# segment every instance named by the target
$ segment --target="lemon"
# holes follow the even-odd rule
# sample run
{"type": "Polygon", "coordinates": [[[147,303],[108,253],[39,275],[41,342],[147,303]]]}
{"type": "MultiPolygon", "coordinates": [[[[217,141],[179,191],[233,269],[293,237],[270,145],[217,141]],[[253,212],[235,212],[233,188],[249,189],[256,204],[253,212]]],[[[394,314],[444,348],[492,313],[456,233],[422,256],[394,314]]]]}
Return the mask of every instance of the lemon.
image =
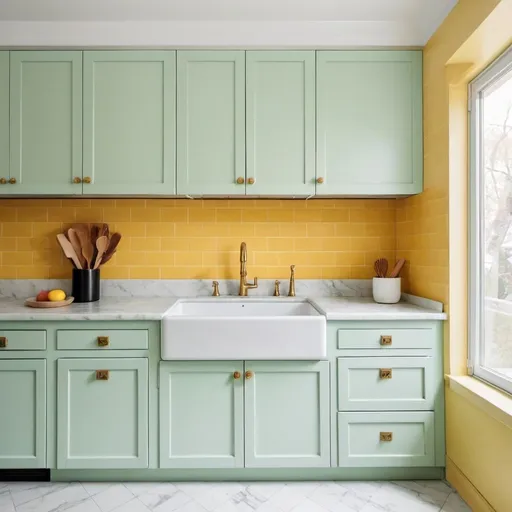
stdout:
{"type": "Polygon", "coordinates": [[[51,301],[62,301],[66,299],[66,294],[63,290],[57,289],[55,290],[51,290],[48,294],[48,300],[51,301]]]}

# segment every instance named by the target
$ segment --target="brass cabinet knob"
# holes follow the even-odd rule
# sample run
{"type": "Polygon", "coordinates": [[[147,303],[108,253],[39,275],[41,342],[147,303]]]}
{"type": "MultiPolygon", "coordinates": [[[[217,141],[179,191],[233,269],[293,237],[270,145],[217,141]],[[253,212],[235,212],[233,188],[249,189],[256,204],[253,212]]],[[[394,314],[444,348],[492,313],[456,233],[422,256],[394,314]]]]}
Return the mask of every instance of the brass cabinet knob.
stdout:
{"type": "Polygon", "coordinates": [[[79,184],[82,183],[82,179],[79,177],[74,177],[73,179],[73,183],[75,184],[79,184]]]}
{"type": "Polygon", "coordinates": [[[8,344],[8,340],[7,337],[0,337],[0,348],[6,348],[8,344]]]}
{"type": "Polygon", "coordinates": [[[253,185],[255,183],[255,179],[251,177],[252,178],[248,178],[247,182],[249,185],[253,185]]]}
{"type": "Polygon", "coordinates": [[[104,347],[109,345],[109,337],[107,336],[98,336],[97,339],[98,346],[104,347]]]}
{"type": "Polygon", "coordinates": [[[7,184],[7,180],[6,179],[2,177],[1,179],[0,177],[0,184],[2,185],[7,184]]]}
{"type": "Polygon", "coordinates": [[[392,377],[392,369],[385,369],[383,368],[379,370],[379,375],[380,379],[391,379],[392,377]]]}
{"type": "Polygon", "coordinates": [[[254,373],[251,371],[246,371],[245,373],[245,377],[248,381],[249,380],[254,376],[254,373]]]}
{"type": "Polygon", "coordinates": [[[13,177],[9,179],[9,184],[16,184],[17,181],[16,178],[13,177]]]}
{"type": "Polygon", "coordinates": [[[391,432],[380,432],[380,436],[379,437],[380,441],[385,442],[391,442],[393,439],[393,433],[391,432]]]}
{"type": "Polygon", "coordinates": [[[96,380],[109,380],[109,370],[97,370],[96,373],[96,380]]]}
{"type": "Polygon", "coordinates": [[[241,373],[239,371],[235,371],[233,374],[233,378],[236,379],[240,379],[241,377],[241,373]]]}
{"type": "Polygon", "coordinates": [[[236,181],[237,184],[243,184],[245,183],[245,179],[242,177],[238,177],[236,181]]]}
{"type": "Polygon", "coordinates": [[[382,335],[380,338],[380,344],[384,346],[387,346],[392,345],[392,336],[388,335],[382,335]]]}
{"type": "Polygon", "coordinates": [[[324,182],[324,178],[322,177],[318,177],[316,181],[319,184],[323,184],[324,182]]]}
{"type": "Polygon", "coordinates": [[[88,184],[90,184],[92,181],[93,180],[89,177],[84,177],[83,179],[83,183],[88,184]]]}

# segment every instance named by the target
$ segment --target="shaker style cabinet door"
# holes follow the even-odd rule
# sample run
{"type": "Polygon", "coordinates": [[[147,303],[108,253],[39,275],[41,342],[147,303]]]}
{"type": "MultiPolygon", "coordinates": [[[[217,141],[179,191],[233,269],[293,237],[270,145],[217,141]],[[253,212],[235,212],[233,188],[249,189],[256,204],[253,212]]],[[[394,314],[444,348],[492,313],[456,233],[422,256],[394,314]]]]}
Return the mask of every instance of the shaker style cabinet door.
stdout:
{"type": "Polygon", "coordinates": [[[218,361],[212,362],[160,362],[160,468],[228,468],[243,467],[243,410],[244,394],[243,363],[218,361]]]}
{"type": "Polygon", "coordinates": [[[0,362],[0,469],[9,468],[46,468],[46,360],[19,360],[7,359],[0,362]]]}
{"type": "Polygon", "coordinates": [[[133,195],[174,195],[175,189],[175,51],[84,51],[84,194],[133,195]]]}
{"type": "Polygon", "coordinates": [[[252,195],[308,196],[315,194],[315,51],[248,51],[246,55],[246,98],[247,194],[252,195]]]}
{"type": "Polygon", "coordinates": [[[10,178],[9,133],[9,51],[0,51],[0,195],[8,193],[8,189],[7,185],[10,178]]]}
{"type": "Polygon", "coordinates": [[[57,469],[124,469],[148,467],[148,360],[144,358],[128,358],[106,359],[58,359],[57,364],[57,469]]]}
{"type": "MultiPolygon", "coordinates": [[[[10,163],[9,185],[2,186],[2,193],[44,195],[69,195],[82,193],[82,51],[11,51],[10,56],[10,163]]],[[[0,178],[4,175],[0,172],[0,178]]]]}
{"type": "Polygon", "coordinates": [[[422,191],[423,169],[422,134],[422,51],[317,51],[317,195],[400,195],[415,194],[422,191]]]}
{"type": "Polygon", "coordinates": [[[253,362],[247,361],[245,367],[245,468],[264,467],[330,467],[329,361],[311,362],[253,362]]]}
{"type": "Polygon", "coordinates": [[[245,51],[177,51],[177,195],[245,195],[245,179],[245,51]]]}

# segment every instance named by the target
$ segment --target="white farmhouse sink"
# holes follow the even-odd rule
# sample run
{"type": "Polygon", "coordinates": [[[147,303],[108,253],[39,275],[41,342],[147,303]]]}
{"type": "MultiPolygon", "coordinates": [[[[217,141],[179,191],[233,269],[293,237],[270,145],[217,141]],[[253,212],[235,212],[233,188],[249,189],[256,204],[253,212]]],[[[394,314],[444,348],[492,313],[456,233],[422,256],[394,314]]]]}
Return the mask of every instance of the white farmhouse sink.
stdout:
{"type": "Polygon", "coordinates": [[[284,298],[230,298],[206,298],[204,299],[180,300],[166,313],[162,321],[161,356],[165,360],[317,360],[326,358],[326,319],[307,300],[292,300],[284,298]]]}

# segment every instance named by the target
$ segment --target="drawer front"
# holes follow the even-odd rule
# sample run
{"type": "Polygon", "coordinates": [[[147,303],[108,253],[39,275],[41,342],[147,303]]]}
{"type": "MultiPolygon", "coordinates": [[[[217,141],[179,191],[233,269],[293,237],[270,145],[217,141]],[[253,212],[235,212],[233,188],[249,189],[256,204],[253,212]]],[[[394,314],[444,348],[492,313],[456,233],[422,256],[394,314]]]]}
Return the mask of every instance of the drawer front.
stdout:
{"type": "Polygon", "coordinates": [[[345,412],[338,414],[338,443],[339,457],[338,466],[343,467],[410,467],[415,466],[426,467],[435,465],[434,412],[345,412]]]}
{"type": "Polygon", "coordinates": [[[349,358],[338,358],[338,410],[355,411],[406,410],[432,410],[434,406],[434,369],[431,357],[353,357],[349,358]]]}
{"type": "Polygon", "coordinates": [[[5,350],[46,350],[46,331],[42,330],[26,331],[0,331],[0,353],[5,350]]]}
{"type": "Polygon", "coordinates": [[[435,334],[433,330],[428,328],[422,329],[396,329],[398,328],[387,329],[381,327],[373,329],[339,329],[337,335],[338,339],[337,343],[338,349],[430,349],[434,347],[435,339],[435,334]]]}
{"type": "Polygon", "coordinates": [[[148,349],[148,330],[57,330],[57,349],[62,350],[105,350],[136,349],[143,350],[148,349]]]}

